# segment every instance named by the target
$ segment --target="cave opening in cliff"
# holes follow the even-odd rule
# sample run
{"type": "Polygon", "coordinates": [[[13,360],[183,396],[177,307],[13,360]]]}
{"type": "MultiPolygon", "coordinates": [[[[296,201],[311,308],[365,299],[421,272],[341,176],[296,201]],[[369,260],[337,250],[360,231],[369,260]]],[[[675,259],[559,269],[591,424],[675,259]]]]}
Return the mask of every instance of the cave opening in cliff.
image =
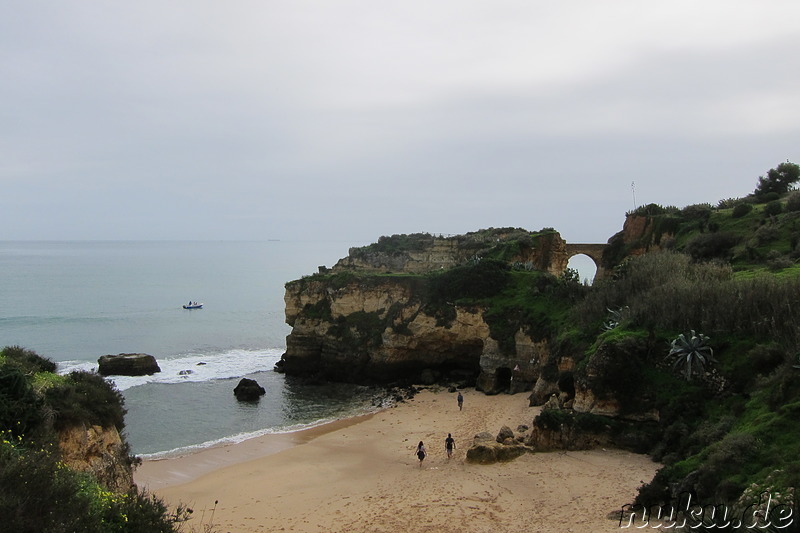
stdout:
{"type": "Polygon", "coordinates": [[[512,372],[510,368],[505,367],[501,367],[496,370],[496,389],[501,392],[509,392],[511,388],[512,372]]]}
{"type": "Polygon", "coordinates": [[[572,372],[567,372],[559,376],[558,383],[558,387],[561,392],[566,392],[569,399],[574,398],[575,394],[575,390],[574,377],[572,372]]]}

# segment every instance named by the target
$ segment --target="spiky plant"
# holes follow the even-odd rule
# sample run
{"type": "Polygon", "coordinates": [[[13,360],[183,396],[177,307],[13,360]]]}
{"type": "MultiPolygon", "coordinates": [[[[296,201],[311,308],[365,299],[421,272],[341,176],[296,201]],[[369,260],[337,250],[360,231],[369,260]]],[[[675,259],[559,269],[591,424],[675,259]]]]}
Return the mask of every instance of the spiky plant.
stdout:
{"type": "Polygon", "coordinates": [[[613,330],[620,325],[623,321],[627,319],[630,312],[629,306],[624,306],[615,310],[610,308],[607,308],[608,315],[603,324],[603,329],[607,331],[613,330]]]}
{"type": "Polygon", "coordinates": [[[680,334],[677,338],[672,341],[670,351],[665,358],[672,363],[673,370],[680,370],[688,382],[691,381],[694,375],[701,375],[705,370],[706,366],[717,362],[713,355],[713,350],[707,343],[711,340],[703,334],[697,334],[692,329],[690,335],[680,334]]]}

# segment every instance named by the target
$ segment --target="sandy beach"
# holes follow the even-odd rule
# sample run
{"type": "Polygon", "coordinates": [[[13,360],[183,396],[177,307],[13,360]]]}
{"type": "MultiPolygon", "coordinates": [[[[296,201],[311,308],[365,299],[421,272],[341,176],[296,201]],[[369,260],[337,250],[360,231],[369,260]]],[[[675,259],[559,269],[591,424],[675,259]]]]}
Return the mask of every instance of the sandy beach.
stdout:
{"type": "Polygon", "coordinates": [[[465,463],[465,455],[474,435],[485,430],[495,435],[504,424],[515,430],[520,423],[530,425],[539,408],[529,408],[526,394],[489,396],[466,389],[463,411],[459,411],[455,393],[425,390],[409,400],[375,414],[336,422],[292,434],[266,436],[239,444],[205,450],[180,458],[146,461],[136,470],[135,481],[172,505],[183,503],[194,509],[194,519],[189,523],[197,532],[211,524],[216,532],[452,532],[619,531],[619,523],[607,516],[633,500],[640,485],[651,479],[659,466],[647,457],[611,449],[527,454],[506,464],[480,465],[465,463]],[[457,442],[453,458],[448,460],[443,443],[450,432],[457,442]],[[418,441],[424,441],[429,455],[421,466],[414,453],[418,441]]]}

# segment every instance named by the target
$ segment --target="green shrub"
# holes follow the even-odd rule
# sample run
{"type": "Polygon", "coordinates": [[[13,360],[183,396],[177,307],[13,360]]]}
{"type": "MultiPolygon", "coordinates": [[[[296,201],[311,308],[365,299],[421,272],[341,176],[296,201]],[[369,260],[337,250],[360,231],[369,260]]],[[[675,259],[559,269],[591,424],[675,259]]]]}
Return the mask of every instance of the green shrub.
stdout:
{"type": "Polygon", "coordinates": [[[116,427],[120,432],[124,427],[124,397],[110,382],[97,374],[81,371],[69,373],[63,385],[51,387],[44,391],[45,400],[54,412],[54,426],[59,429],[82,424],[93,424],[116,427]]]}
{"type": "Polygon", "coordinates": [[[510,266],[501,261],[486,259],[470,265],[456,267],[441,273],[436,273],[430,277],[429,293],[431,301],[438,303],[445,302],[454,302],[465,299],[478,300],[490,297],[502,291],[511,279],[510,266]]]}
{"type": "Polygon", "coordinates": [[[749,203],[737,203],[733,209],[731,217],[735,218],[739,218],[743,217],[753,211],[753,205],[749,203]]]}
{"type": "Polygon", "coordinates": [[[632,211],[627,213],[626,216],[634,215],[639,216],[651,216],[667,214],[677,214],[680,210],[674,206],[668,206],[666,207],[653,203],[638,207],[632,211]]]}
{"type": "Polygon", "coordinates": [[[728,259],[731,255],[731,250],[739,241],[739,237],[733,233],[727,232],[717,232],[719,233],[700,234],[690,241],[686,246],[685,250],[695,261],[699,261],[713,259],[728,259]]]}
{"type": "Polygon", "coordinates": [[[772,271],[776,271],[791,267],[794,263],[790,258],[783,255],[777,250],[770,250],[767,255],[766,263],[768,268],[772,271]]]}
{"type": "Polygon", "coordinates": [[[768,192],[762,195],[758,196],[758,200],[762,203],[768,203],[778,201],[780,198],[780,193],[772,191],[774,192],[768,192]]]}
{"type": "MultiPolygon", "coordinates": [[[[741,473],[743,468],[753,457],[757,453],[759,446],[758,440],[752,435],[745,433],[730,433],[722,440],[710,447],[710,452],[699,470],[697,482],[695,486],[701,499],[712,500],[718,498],[727,500],[731,494],[718,494],[718,489],[725,480],[731,483],[730,477],[741,473]]],[[[725,489],[730,493],[739,494],[746,487],[738,485],[737,490],[725,489]]]]}
{"type": "Polygon", "coordinates": [[[766,216],[775,216],[781,214],[783,210],[783,207],[780,201],[776,199],[766,204],[763,211],[766,216]]]}
{"type": "Polygon", "coordinates": [[[594,284],[591,291],[572,309],[574,321],[584,330],[598,332],[601,328],[608,310],[629,306],[629,327],[668,331],[685,331],[695,328],[711,335],[730,335],[732,331],[743,336],[751,336],[754,341],[770,340],[800,346],[800,277],[787,275],[780,277],[767,274],[734,278],[730,266],[718,263],[692,263],[688,256],[673,252],[647,253],[628,261],[616,271],[616,279],[606,279],[594,284]]]}
{"type": "Polygon", "coordinates": [[[18,346],[7,346],[0,351],[0,359],[5,360],[5,364],[12,364],[16,366],[23,372],[27,374],[33,374],[41,372],[56,372],[56,363],[39,355],[35,352],[18,346]]]}
{"type": "Polygon", "coordinates": [[[403,254],[412,251],[420,251],[428,248],[434,243],[434,236],[428,233],[418,233],[414,234],[397,234],[390,236],[380,236],[377,242],[360,248],[354,248],[350,250],[350,256],[356,258],[363,258],[371,254],[375,254],[380,253],[392,256],[403,254]]]}
{"type": "Polygon", "coordinates": [[[16,437],[29,433],[43,422],[42,403],[25,374],[16,366],[8,362],[0,367],[0,432],[7,431],[16,437]]]}
{"type": "Polygon", "coordinates": [[[758,228],[753,235],[751,244],[753,244],[758,247],[764,246],[780,238],[780,231],[776,226],[769,224],[765,224],[758,228]]]}
{"type": "Polygon", "coordinates": [[[687,206],[682,209],[681,214],[685,219],[692,220],[707,220],[710,216],[713,209],[711,205],[707,203],[701,203],[687,206]]]}
{"type": "Polygon", "coordinates": [[[730,198],[726,199],[718,200],[717,209],[726,209],[735,208],[738,204],[742,202],[742,198],[730,198]]]}

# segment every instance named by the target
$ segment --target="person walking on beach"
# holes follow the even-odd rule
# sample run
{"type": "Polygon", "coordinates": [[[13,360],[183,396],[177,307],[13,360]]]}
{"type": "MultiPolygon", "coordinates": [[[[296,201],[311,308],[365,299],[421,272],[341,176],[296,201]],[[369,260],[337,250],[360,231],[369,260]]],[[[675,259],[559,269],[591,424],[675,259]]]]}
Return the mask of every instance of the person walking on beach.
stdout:
{"type": "Polygon", "coordinates": [[[448,459],[452,458],[453,451],[455,448],[455,442],[450,433],[448,433],[448,437],[445,440],[445,446],[448,459]]]}
{"type": "Polygon", "coordinates": [[[419,461],[419,466],[421,467],[424,460],[427,454],[426,450],[424,446],[423,441],[420,441],[416,449],[416,456],[418,457],[419,461]]]}
{"type": "Polygon", "coordinates": [[[460,410],[462,410],[463,406],[463,402],[464,398],[461,392],[459,392],[457,397],[457,401],[459,409],[460,410]]]}

